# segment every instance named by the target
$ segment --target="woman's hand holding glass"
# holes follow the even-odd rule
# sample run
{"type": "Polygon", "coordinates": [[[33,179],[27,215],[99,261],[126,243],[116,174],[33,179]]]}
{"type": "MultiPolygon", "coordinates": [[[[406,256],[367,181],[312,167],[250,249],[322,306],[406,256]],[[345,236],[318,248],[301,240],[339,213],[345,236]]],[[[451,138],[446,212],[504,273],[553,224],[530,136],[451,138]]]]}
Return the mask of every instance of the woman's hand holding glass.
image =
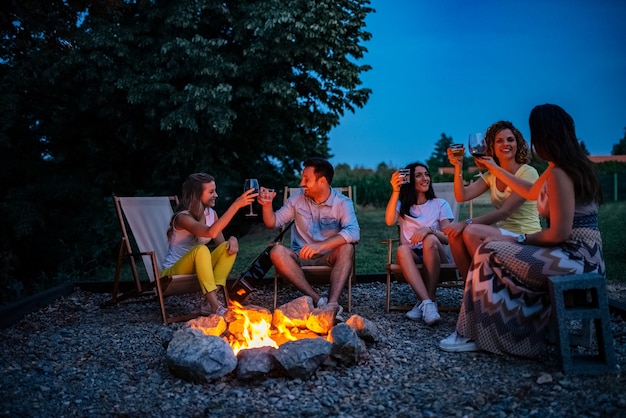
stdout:
{"type": "Polygon", "coordinates": [[[237,205],[238,208],[242,208],[246,206],[251,205],[254,201],[258,194],[255,190],[255,189],[250,188],[252,189],[245,190],[243,194],[237,198],[235,202],[233,204],[237,205]]]}
{"type": "Polygon", "coordinates": [[[484,156],[482,157],[474,159],[476,164],[479,169],[485,169],[489,171],[495,166],[497,166],[496,162],[494,161],[492,157],[488,156],[484,156]]]}
{"type": "Polygon", "coordinates": [[[447,155],[450,163],[454,166],[461,166],[462,168],[463,160],[463,155],[459,156],[455,154],[455,150],[451,148],[447,148],[447,155]]]}
{"type": "MultiPolygon", "coordinates": [[[[257,179],[249,178],[250,179],[245,179],[244,184],[244,191],[248,191],[252,190],[253,197],[254,197],[258,196],[259,186],[258,180],[257,179]]],[[[253,212],[252,203],[254,200],[253,198],[249,205],[250,211],[245,215],[248,216],[258,216],[253,212]]]]}
{"type": "Polygon", "coordinates": [[[402,187],[404,177],[403,176],[399,171],[395,171],[392,175],[390,182],[390,183],[392,187],[393,191],[397,192],[400,191],[401,185],[402,187]]]}

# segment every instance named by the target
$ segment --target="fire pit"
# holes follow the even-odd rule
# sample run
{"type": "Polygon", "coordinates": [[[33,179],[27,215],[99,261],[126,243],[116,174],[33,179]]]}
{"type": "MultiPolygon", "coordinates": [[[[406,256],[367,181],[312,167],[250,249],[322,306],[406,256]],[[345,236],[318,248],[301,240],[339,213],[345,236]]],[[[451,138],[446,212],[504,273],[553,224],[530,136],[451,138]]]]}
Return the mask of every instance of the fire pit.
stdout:
{"type": "Polygon", "coordinates": [[[335,313],[332,307],[314,308],[310,297],[304,296],[280,307],[273,312],[258,306],[233,306],[223,318],[216,315],[198,318],[188,322],[187,327],[176,332],[167,349],[167,360],[170,371],[177,376],[193,381],[203,382],[217,379],[236,370],[238,378],[251,379],[284,375],[294,378],[309,378],[323,362],[328,359],[347,364],[356,363],[366,347],[365,342],[376,342],[377,332],[374,323],[354,314],[344,323],[335,324],[335,313]]]}

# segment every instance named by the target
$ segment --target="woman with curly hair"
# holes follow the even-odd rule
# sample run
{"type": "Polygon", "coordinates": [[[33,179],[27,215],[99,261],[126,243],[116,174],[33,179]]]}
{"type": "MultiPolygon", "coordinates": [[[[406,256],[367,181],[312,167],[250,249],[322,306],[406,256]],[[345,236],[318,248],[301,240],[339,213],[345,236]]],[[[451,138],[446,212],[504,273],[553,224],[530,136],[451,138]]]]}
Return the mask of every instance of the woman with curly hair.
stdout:
{"type": "MultiPolygon", "coordinates": [[[[496,237],[504,235],[516,236],[540,231],[541,227],[535,202],[526,200],[517,194],[501,180],[489,173],[480,176],[480,179],[465,186],[462,179],[463,157],[456,157],[448,147],[448,158],[454,166],[454,189],[456,201],[463,202],[477,197],[489,190],[494,210],[476,217],[454,223],[443,231],[448,235],[452,255],[462,277],[466,277],[474,251],[488,237],[496,237]]],[[[487,147],[486,155],[491,157],[505,171],[528,182],[535,182],[539,176],[536,169],[528,164],[530,160],[528,146],[520,131],[509,121],[500,121],[491,125],[486,131],[485,140],[487,147]]],[[[481,167],[480,158],[476,158],[476,164],[481,167]]]]}

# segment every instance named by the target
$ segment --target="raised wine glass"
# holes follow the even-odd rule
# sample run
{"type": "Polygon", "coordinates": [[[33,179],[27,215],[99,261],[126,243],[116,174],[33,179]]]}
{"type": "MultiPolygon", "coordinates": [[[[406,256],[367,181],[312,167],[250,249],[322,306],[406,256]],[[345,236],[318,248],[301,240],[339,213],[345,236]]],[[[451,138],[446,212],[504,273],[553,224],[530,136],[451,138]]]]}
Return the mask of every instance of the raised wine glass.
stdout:
{"type": "MultiPolygon", "coordinates": [[[[487,146],[482,133],[474,133],[469,135],[468,147],[471,155],[475,158],[480,158],[486,155],[487,146]]],[[[479,169],[477,177],[482,177],[482,174],[479,169]]]]}
{"type": "MultiPolygon", "coordinates": [[[[254,189],[254,193],[258,193],[259,191],[259,183],[257,179],[249,178],[251,179],[245,179],[244,186],[244,192],[250,189],[254,189]]],[[[256,216],[258,215],[253,212],[253,207],[251,202],[249,212],[244,216],[256,216]]]]}
{"type": "Polygon", "coordinates": [[[469,139],[468,144],[469,150],[472,156],[476,158],[482,157],[486,155],[486,144],[482,133],[475,133],[469,135],[469,139]]]}

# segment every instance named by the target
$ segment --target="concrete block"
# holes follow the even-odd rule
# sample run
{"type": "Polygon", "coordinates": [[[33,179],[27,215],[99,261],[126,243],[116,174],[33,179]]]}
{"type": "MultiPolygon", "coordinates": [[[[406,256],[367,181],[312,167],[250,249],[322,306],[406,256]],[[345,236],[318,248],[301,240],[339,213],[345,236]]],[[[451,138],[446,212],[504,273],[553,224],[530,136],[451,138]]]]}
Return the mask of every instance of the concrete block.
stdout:
{"type": "Polygon", "coordinates": [[[605,283],[605,278],[595,272],[577,275],[561,276],[553,276],[549,278],[550,293],[552,302],[552,316],[561,358],[561,363],[565,373],[573,375],[596,374],[602,374],[615,370],[616,364],[605,283]],[[573,341],[569,331],[569,324],[574,320],[582,320],[583,330],[582,340],[591,346],[591,323],[593,322],[598,350],[598,354],[582,355],[573,355],[570,345],[573,341]]]}

